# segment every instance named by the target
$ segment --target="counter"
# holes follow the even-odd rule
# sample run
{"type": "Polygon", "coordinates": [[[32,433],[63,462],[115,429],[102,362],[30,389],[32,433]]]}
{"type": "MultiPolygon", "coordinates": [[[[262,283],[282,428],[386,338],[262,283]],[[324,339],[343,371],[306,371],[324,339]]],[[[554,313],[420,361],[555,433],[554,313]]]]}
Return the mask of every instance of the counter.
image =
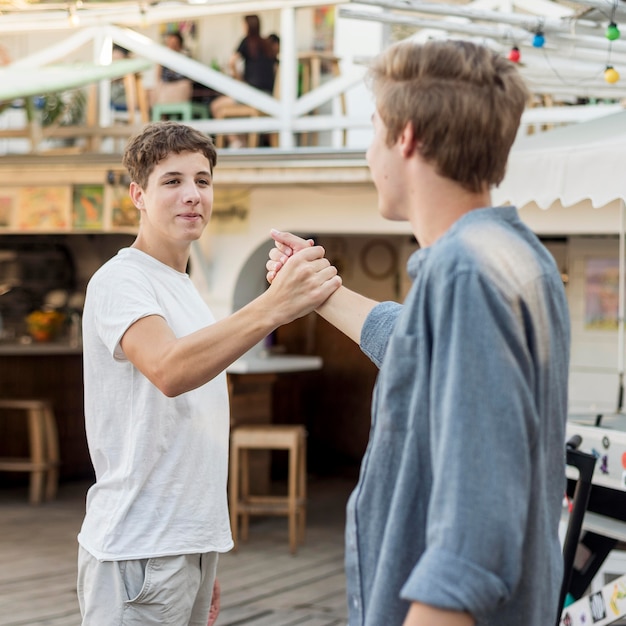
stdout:
{"type": "MultiPolygon", "coordinates": [[[[253,350],[244,355],[227,368],[231,415],[231,427],[235,428],[242,424],[257,424],[284,423],[286,419],[293,418],[298,423],[306,423],[302,412],[301,381],[294,379],[294,375],[322,369],[323,359],[317,356],[271,354],[253,350]],[[287,383],[278,393],[280,403],[275,401],[275,393],[281,382],[287,383]],[[289,377],[289,382],[282,380],[284,376],[289,377]]],[[[249,461],[251,469],[250,488],[254,494],[266,494],[270,492],[272,456],[271,452],[254,450],[249,452],[249,461]]]]}
{"type": "MultiPolygon", "coordinates": [[[[58,428],[61,451],[61,479],[90,479],[93,473],[84,431],[82,345],[71,345],[67,339],[49,342],[0,342],[0,398],[49,398],[53,403],[58,428]]],[[[296,407],[300,404],[299,383],[288,375],[321,369],[322,365],[321,357],[294,355],[267,355],[258,351],[247,353],[227,369],[231,399],[231,422],[233,426],[242,423],[268,423],[284,419],[283,410],[275,416],[273,396],[278,378],[286,374],[290,379],[287,391],[281,391],[281,401],[296,407]]],[[[0,428],[0,439],[3,443],[3,453],[13,456],[21,456],[20,444],[24,439],[18,424],[3,424],[0,428]]],[[[260,478],[261,488],[267,488],[269,477],[269,457],[261,462],[260,478]]],[[[12,482],[11,474],[1,474],[0,485],[12,482]]],[[[293,414],[298,416],[301,412],[294,408],[293,414]]]]}
{"type": "Polygon", "coordinates": [[[226,369],[228,374],[249,374],[272,373],[285,373],[318,370],[322,368],[323,363],[322,358],[318,356],[286,355],[268,355],[262,353],[249,353],[243,356],[226,369]]]}
{"type": "Polygon", "coordinates": [[[34,342],[29,343],[9,342],[0,342],[0,356],[4,355],[9,356],[47,355],[82,355],[82,345],[71,345],[68,341],[34,342]]]}

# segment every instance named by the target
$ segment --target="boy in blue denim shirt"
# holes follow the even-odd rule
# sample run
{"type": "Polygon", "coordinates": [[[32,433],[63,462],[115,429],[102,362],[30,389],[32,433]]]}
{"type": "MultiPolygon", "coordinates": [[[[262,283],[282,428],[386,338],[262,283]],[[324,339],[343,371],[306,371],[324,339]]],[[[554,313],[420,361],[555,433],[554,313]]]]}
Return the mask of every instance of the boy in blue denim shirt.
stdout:
{"type": "MultiPolygon", "coordinates": [[[[529,94],[513,64],[484,47],[461,41],[395,44],[374,61],[369,75],[376,102],[373,139],[366,156],[379,197],[379,212],[389,220],[407,220],[421,248],[409,259],[408,270],[413,282],[404,304],[374,302],[342,286],[316,311],[353,339],[380,368],[372,404],[372,428],[358,483],[349,501],[346,534],[346,569],[350,626],[549,626],[555,622],[563,568],[558,528],[565,483],[564,451],[569,353],[569,318],[562,281],[552,257],[511,207],[491,207],[490,187],[499,184],[529,94]]],[[[294,252],[311,243],[288,233],[272,231],[276,243],[267,265],[269,282],[294,252]]]]}

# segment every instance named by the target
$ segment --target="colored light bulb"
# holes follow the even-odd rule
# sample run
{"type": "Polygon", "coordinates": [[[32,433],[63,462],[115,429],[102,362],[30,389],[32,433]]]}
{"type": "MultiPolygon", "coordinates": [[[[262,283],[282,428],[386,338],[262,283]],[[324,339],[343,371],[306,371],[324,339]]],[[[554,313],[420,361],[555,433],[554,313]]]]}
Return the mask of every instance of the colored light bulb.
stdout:
{"type": "Polygon", "coordinates": [[[611,41],[617,40],[620,36],[620,32],[618,26],[612,21],[607,28],[606,33],[606,38],[611,41]]]}
{"type": "Polygon", "coordinates": [[[619,73],[611,66],[607,66],[604,73],[604,77],[606,82],[610,84],[618,83],[620,77],[619,73]]]}
{"type": "Polygon", "coordinates": [[[510,51],[508,55],[508,59],[511,61],[515,63],[519,62],[521,55],[519,48],[518,49],[515,45],[510,51]]]}
{"type": "Polygon", "coordinates": [[[533,47],[540,48],[544,46],[545,42],[545,38],[543,34],[544,33],[539,32],[534,35],[532,43],[533,47]]]}

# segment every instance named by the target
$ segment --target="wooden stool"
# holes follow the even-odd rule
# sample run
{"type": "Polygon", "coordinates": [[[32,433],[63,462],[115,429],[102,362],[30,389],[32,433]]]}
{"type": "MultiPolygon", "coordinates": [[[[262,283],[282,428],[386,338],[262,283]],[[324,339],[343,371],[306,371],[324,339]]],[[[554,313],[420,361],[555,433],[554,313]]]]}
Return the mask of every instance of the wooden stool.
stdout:
{"type": "Polygon", "coordinates": [[[190,121],[195,118],[202,119],[208,117],[207,107],[203,104],[187,101],[188,102],[154,104],[152,107],[152,121],[160,121],[163,115],[170,116],[175,116],[184,121],[190,121]]]}
{"type": "Polygon", "coordinates": [[[291,554],[295,554],[298,541],[302,542],[304,538],[306,517],[306,429],[301,425],[242,425],[233,430],[231,436],[230,469],[230,513],[233,538],[237,550],[239,516],[242,518],[241,540],[247,540],[250,515],[286,515],[289,519],[289,542],[291,554]],[[248,453],[251,449],[274,450],[289,450],[288,491],[287,496],[251,495],[249,487],[249,470],[248,453]]]}
{"type": "Polygon", "coordinates": [[[40,504],[43,499],[50,500],[56,496],[58,485],[59,450],[56,424],[51,404],[44,400],[20,399],[0,399],[0,417],[4,413],[10,411],[24,411],[28,419],[28,431],[30,451],[30,458],[20,458],[0,457],[0,471],[19,472],[30,472],[30,488],[29,499],[32,504],[40,504]]]}

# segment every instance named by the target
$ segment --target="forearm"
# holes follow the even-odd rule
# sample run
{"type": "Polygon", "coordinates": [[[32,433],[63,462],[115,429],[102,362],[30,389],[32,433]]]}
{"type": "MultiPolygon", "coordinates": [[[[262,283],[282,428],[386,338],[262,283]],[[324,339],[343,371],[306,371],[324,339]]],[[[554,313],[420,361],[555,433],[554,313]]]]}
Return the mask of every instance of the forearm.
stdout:
{"type": "Polygon", "coordinates": [[[270,311],[258,299],[224,319],[217,322],[177,341],[163,367],[163,374],[173,388],[174,395],[194,389],[204,384],[222,372],[230,365],[261,341],[281,324],[276,317],[272,317],[270,311]]]}
{"type": "Polygon", "coordinates": [[[404,622],[404,626],[474,626],[475,621],[470,614],[461,612],[444,610],[420,603],[415,602],[411,604],[410,609],[404,622]]]}
{"type": "Polygon", "coordinates": [[[140,319],[127,329],[121,341],[121,347],[132,364],[166,395],[172,397],[199,387],[213,378],[276,328],[312,311],[328,298],[341,284],[334,268],[322,256],[322,248],[309,248],[298,255],[270,288],[250,303],[226,318],[182,337],[177,337],[163,317],[152,315],[140,319]]]}
{"type": "Polygon", "coordinates": [[[166,396],[174,397],[203,385],[225,370],[228,366],[271,332],[276,326],[274,319],[261,300],[257,300],[226,318],[182,337],[177,337],[162,317],[155,315],[140,319],[127,330],[121,341],[121,347],[129,361],[166,396]]]}
{"type": "Polygon", "coordinates": [[[342,286],[324,303],[316,309],[317,313],[359,345],[363,325],[365,320],[370,312],[379,302],[361,295],[342,286]]]}

